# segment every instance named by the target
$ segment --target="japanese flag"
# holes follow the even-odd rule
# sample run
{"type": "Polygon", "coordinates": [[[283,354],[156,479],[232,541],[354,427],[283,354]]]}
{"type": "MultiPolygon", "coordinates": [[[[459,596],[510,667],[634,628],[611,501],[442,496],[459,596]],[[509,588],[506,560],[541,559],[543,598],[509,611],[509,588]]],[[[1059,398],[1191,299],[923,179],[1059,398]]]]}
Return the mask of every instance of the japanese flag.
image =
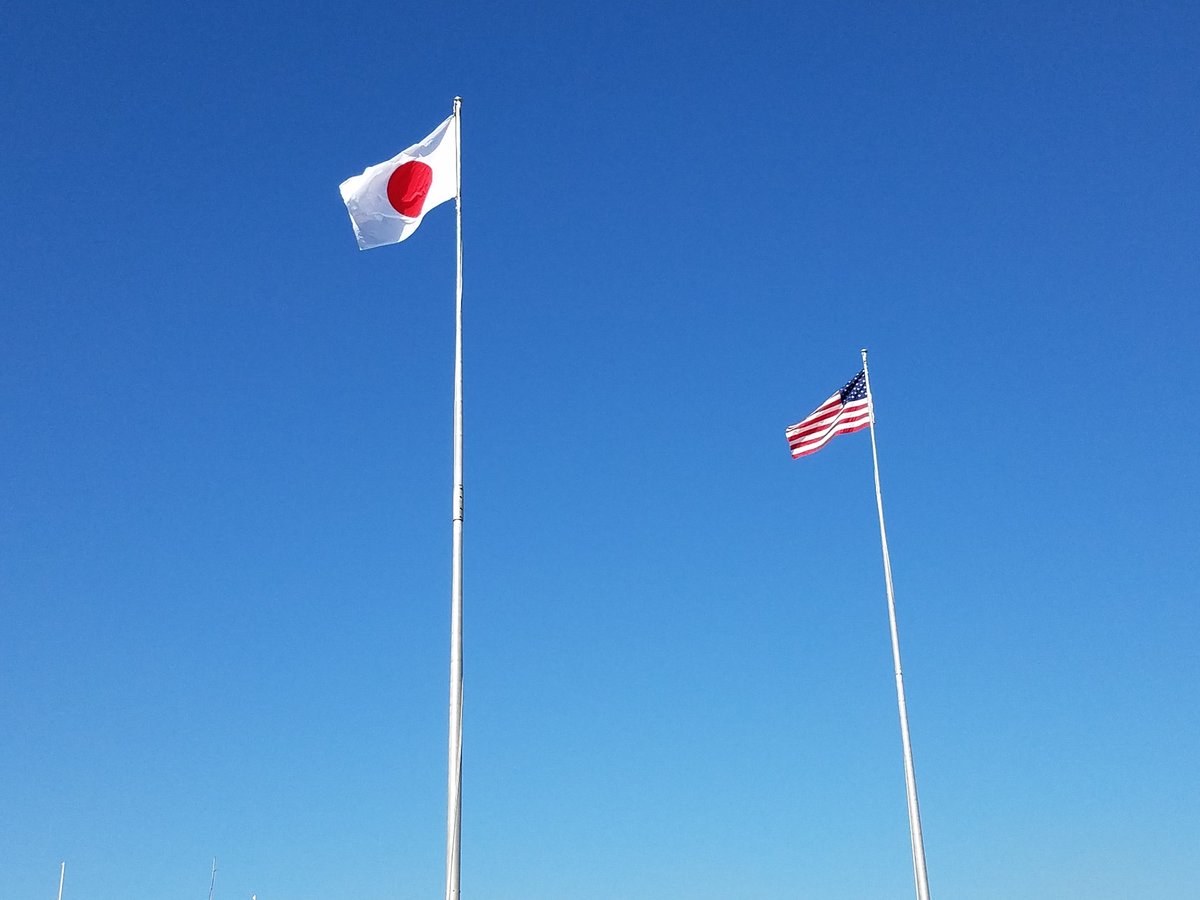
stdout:
{"type": "Polygon", "coordinates": [[[350,217],[361,250],[403,241],[417,229],[427,211],[457,195],[457,120],[452,115],[423,141],[406,149],[389,161],[369,167],[360,175],[349,178],[340,185],[340,192],[350,217]]]}

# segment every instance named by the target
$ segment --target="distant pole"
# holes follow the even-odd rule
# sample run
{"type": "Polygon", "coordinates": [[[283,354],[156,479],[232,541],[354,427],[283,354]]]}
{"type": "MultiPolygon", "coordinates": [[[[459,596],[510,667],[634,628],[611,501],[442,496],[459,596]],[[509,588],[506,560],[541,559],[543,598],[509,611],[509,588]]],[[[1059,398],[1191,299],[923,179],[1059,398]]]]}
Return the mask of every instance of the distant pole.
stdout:
{"type": "Polygon", "coordinates": [[[910,835],[917,900],[930,900],[914,767],[911,746],[902,671],[890,560],[886,536],[874,424],[873,402],[867,365],[867,349],[861,349],[863,371],[866,384],[877,503],[888,606],[904,763],[910,835]]]}
{"type": "Polygon", "coordinates": [[[209,900],[213,900],[215,887],[215,878],[217,871],[217,858],[214,856],[212,864],[212,868],[210,884],[209,900]]]}
{"type": "Polygon", "coordinates": [[[60,862],[60,882],[58,890],[58,900],[62,900],[64,882],[65,880],[65,861],[60,862]]]}
{"type": "Polygon", "coordinates": [[[463,257],[461,191],[461,97],[454,97],[453,110],[456,121],[456,224],[457,228],[456,329],[455,358],[452,521],[453,542],[452,559],[448,765],[448,796],[446,862],[446,900],[459,900],[460,890],[462,760],[462,696],[463,692],[462,647],[463,523],[464,513],[463,458],[463,406],[462,321],[463,257]]]}

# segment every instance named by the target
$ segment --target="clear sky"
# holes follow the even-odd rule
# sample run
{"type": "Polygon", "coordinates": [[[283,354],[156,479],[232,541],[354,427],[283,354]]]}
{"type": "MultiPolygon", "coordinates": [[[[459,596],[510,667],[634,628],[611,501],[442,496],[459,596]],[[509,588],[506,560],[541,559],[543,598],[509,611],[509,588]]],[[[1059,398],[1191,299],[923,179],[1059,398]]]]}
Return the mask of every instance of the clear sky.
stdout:
{"type": "Polygon", "coordinates": [[[792,462],[782,433],[852,376],[868,346],[931,890],[941,900],[1200,897],[1200,656],[1197,651],[1197,298],[1200,287],[1200,9],[1193,3],[337,4],[16,3],[0,38],[0,868],[2,900],[53,898],[66,859],[65,900],[205,897],[215,855],[218,899],[439,898],[443,882],[450,552],[454,214],[443,205],[401,246],[358,251],[337,184],[429,134],[462,94],[466,289],[466,665],[463,897],[484,900],[901,900],[914,894],[868,435],[841,436],[814,457],[792,462]]]}

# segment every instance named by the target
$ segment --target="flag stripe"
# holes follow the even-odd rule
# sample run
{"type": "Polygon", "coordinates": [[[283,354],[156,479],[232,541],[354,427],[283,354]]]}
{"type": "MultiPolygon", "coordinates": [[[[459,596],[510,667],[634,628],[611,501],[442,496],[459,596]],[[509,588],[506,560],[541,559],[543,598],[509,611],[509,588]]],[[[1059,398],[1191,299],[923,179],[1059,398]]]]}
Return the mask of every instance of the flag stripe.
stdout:
{"type": "Polygon", "coordinates": [[[834,437],[841,434],[847,434],[866,429],[870,425],[869,421],[863,421],[856,424],[847,424],[834,430],[823,436],[820,440],[803,444],[792,445],[792,454],[793,458],[811,454],[822,448],[834,437]]]}
{"type": "Polygon", "coordinates": [[[794,450],[807,448],[815,444],[824,444],[833,436],[840,433],[848,433],[866,427],[870,424],[865,418],[840,423],[823,432],[808,439],[791,441],[789,445],[794,450]]]}
{"type": "Polygon", "coordinates": [[[788,433],[789,440],[793,440],[799,438],[803,438],[811,434],[823,431],[851,415],[855,414],[855,411],[847,409],[847,413],[834,416],[823,417],[821,420],[811,423],[808,427],[796,429],[788,433]]]}
{"type": "Polygon", "coordinates": [[[797,445],[792,448],[792,455],[796,457],[809,454],[823,448],[832,438],[840,434],[847,434],[862,430],[868,427],[869,423],[862,423],[856,426],[851,426],[831,432],[827,435],[823,436],[821,440],[804,445],[797,445]]]}
{"type": "Polygon", "coordinates": [[[808,442],[846,423],[859,423],[867,419],[867,412],[863,411],[853,412],[845,416],[841,416],[819,428],[792,435],[790,439],[790,443],[801,443],[808,442]]]}
{"type": "Polygon", "coordinates": [[[800,433],[810,431],[836,418],[841,410],[840,402],[831,407],[825,406],[820,408],[803,421],[787,428],[786,432],[789,436],[800,433]]]}

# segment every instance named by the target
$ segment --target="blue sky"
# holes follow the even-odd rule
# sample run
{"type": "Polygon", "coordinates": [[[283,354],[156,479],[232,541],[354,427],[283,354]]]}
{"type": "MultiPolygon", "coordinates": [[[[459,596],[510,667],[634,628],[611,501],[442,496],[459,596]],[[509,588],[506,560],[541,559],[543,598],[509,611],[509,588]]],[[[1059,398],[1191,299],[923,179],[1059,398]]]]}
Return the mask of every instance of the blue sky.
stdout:
{"type": "Polygon", "coordinates": [[[463,4],[432,6],[18,4],[0,38],[0,241],[0,730],[0,898],[52,897],[65,858],[67,897],[202,896],[216,855],[218,898],[436,898],[443,888],[454,255],[453,208],[442,206],[401,246],[358,252],[337,184],[428,134],[462,94],[466,267],[466,665],[463,896],[494,900],[898,899],[913,896],[901,761],[867,435],[840,437],[813,458],[791,462],[783,433],[859,369],[858,348],[868,348],[932,894],[957,899],[1187,897],[1200,891],[1196,410],[1200,185],[1200,15],[1192,3],[1139,4],[463,4]]]}

